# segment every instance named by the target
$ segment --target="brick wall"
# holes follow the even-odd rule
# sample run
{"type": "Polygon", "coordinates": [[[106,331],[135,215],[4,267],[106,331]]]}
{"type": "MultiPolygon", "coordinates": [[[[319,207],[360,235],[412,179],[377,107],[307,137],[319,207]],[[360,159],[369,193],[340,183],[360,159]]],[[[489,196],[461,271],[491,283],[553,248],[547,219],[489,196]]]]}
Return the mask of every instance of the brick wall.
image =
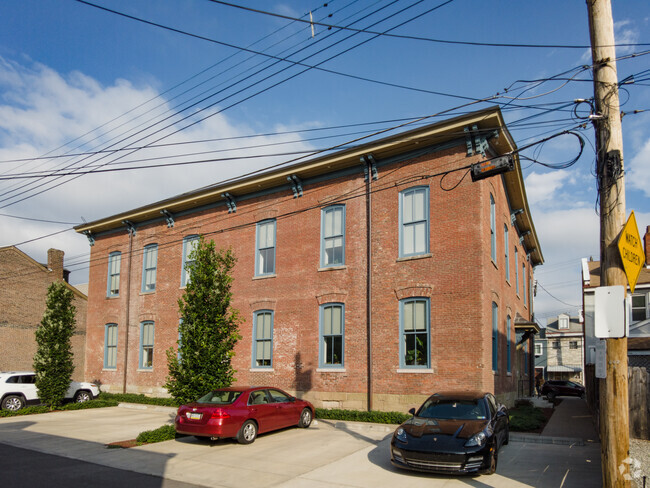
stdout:
{"type": "MultiPolygon", "coordinates": [[[[48,255],[48,266],[41,265],[14,247],[0,248],[0,273],[2,277],[2,286],[0,290],[0,371],[23,370],[33,370],[33,357],[36,351],[36,344],[34,333],[40,323],[44,313],[48,288],[50,284],[63,276],[63,251],[53,250],[48,255]]],[[[85,358],[86,323],[87,298],[79,292],[75,291],[74,305],[77,310],[76,318],[77,322],[76,331],[71,341],[73,350],[75,368],[72,379],[84,380],[85,358]]]]}
{"type": "MultiPolygon", "coordinates": [[[[130,238],[125,229],[97,235],[91,258],[89,297],[86,378],[101,380],[104,390],[120,391],[124,388],[126,341],[128,345],[126,391],[160,394],[167,374],[165,350],[176,345],[183,237],[201,233],[221,247],[231,247],[238,259],[234,272],[234,304],[244,320],[234,362],[238,384],[270,384],[295,392],[319,405],[366,408],[368,399],[368,343],[366,310],[368,261],[366,250],[367,219],[364,174],[361,166],[357,172],[305,185],[303,197],[296,198],[286,189],[236,203],[238,211],[229,214],[224,204],[176,218],[172,229],[163,221],[138,226],[136,235],[130,238]],[[345,304],[345,369],[334,372],[319,368],[319,304],[333,302],[345,304]],[[320,270],[321,207],[337,201],[346,205],[345,266],[320,270]],[[274,311],[273,367],[266,372],[251,366],[253,312],[263,309],[274,311]],[[277,219],[276,275],[255,278],[255,223],[270,218],[277,219]],[[140,325],[143,320],[155,321],[154,367],[150,372],[138,369],[140,325]],[[141,293],[143,247],[158,243],[157,287],[154,293],[141,293]],[[118,323],[117,369],[104,370],[104,332],[106,323],[118,323]],[[119,297],[106,298],[108,255],[116,250],[122,253],[119,297]]],[[[475,183],[458,172],[442,177],[424,177],[468,164],[478,157],[467,158],[464,145],[379,167],[379,179],[372,182],[371,204],[372,222],[372,400],[374,409],[406,410],[436,390],[479,389],[492,391],[509,398],[517,388],[514,323],[516,314],[531,318],[514,288],[514,253],[510,251],[511,279],[506,283],[503,266],[503,224],[510,225],[510,247],[519,246],[520,269],[525,255],[513,228],[501,176],[475,183]],[[431,308],[431,368],[416,372],[400,369],[399,300],[408,297],[428,297],[431,308]],[[399,259],[399,193],[406,188],[425,185],[430,189],[430,254],[416,259],[399,259]],[[499,305],[499,372],[492,373],[492,300],[499,305]],[[495,265],[490,258],[490,192],[494,195],[497,206],[498,259],[495,265]],[[506,374],[506,314],[511,314],[513,373],[506,374]],[[442,190],[458,184],[453,191],[442,190]]]]}

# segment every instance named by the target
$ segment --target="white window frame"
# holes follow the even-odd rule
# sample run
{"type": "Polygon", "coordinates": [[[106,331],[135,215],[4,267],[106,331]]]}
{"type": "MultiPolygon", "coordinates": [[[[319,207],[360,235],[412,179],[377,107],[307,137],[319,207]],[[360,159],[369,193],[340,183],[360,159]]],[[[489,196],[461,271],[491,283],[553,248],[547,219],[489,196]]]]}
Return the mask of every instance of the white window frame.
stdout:
{"type": "Polygon", "coordinates": [[[400,228],[399,237],[399,257],[407,257],[429,254],[429,237],[430,233],[429,228],[429,186],[417,186],[402,191],[399,195],[399,224],[400,228]],[[416,208],[416,197],[422,194],[422,208],[416,208]],[[405,249],[406,242],[409,235],[412,243],[412,249],[405,249]]]}
{"type": "Polygon", "coordinates": [[[399,318],[400,324],[400,368],[407,369],[429,369],[431,358],[431,318],[430,299],[425,297],[412,297],[400,300],[399,318]],[[425,335],[425,344],[426,348],[425,359],[425,364],[407,364],[406,359],[407,347],[407,338],[413,335],[425,335]],[[418,332],[419,329],[405,330],[405,322],[406,316],[405,307],[411,303],[425,303],[424,332],[418,332]]]}
{"type": "Polygon", "coordinates": [[[535,356],[539,356],[543,355],[543,344],[540,342],[535,342],[535,356]]]}

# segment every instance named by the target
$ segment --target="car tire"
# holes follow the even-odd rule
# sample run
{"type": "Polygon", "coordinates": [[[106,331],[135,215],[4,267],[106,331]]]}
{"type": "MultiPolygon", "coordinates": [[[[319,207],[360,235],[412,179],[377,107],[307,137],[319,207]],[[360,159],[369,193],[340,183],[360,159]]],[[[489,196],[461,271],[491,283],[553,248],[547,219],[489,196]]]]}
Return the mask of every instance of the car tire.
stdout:
{"type": "Polygon", "coordinates": [[[92,400],[92,397],[90,393],[84,390],[80,390],[75,394],[74,398],[74,402],[77,403],[83,403],[92,400]]]}
{"type": "Polygon", "coordinates": [[[257,436],[257,424],[252,420],[246,420],[242,425],[240,429],[237,434],[237,441],[241,444],[249,444],[253,443],[257,436]]]}
{"type": "Polygon", "coordinates": [[[584,392],[580,394],[580,399],[584,399],[583,400],[585,399],[585,394],[584,392]]]}
{"type": "Polygon", "coordinates": [[[311,410],[308,408],[304,408],[300,416],[300,420],[298,424],[299,428],[307,428],[311,425],[313,416],[311,410]]]}
{"type": "Polygon", "coordinates": [[[490,475],[494,474],[496,472],[498,461],[498,449],[495,447],[490,458],[490,463],[488,467],[483,473],[483,474],[490,475]]]}
{"type": "Polygon", "coordinates": [[[554,400],[556,396],[556,393],[551,391],[547,393],[547,399],[550,401],[554,400]]]}
{"type": "Polygon", "coordinates": [[[509,429],[507,426],[504,438],[503,445],[508,445],[509,443],[509,429]]]}
{"type": "Polygon", "coordinates": [[[2,401],[2,409],[7,410],[13,412],[17,411],[25,407],[25,401],[22,396],[16,395],[7,395],[2,401]]]}

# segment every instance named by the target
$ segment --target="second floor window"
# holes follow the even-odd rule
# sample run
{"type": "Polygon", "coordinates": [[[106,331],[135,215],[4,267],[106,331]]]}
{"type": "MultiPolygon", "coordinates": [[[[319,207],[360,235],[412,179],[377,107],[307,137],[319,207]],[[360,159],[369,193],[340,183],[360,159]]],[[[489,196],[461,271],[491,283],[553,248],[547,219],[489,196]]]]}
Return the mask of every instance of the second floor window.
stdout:
{"type": "Polygon", "coordinates": [[[343,265],[345,261],[345,206],[341,205],[337,205],[323,209],[322,214],[322,226],[321,233],[322,237],[321,250],[321,266],[324,267],[330,266],[343,265]]]}
{"type": "Polygon", "coordinates": [[[428,187],[416,187],[404,191],[400,193],[400,256],[404,257],[429,253],[429,191],[428,187]]]}
{"type": "Polygon", "coordinates": [[[494,198],[490,193],[490,233],[491,253],[491,257],[492,261],[497,262],[497,257],[496,234],[496,213],[495,202],[494,198]]]}
{"type": "Polygon", "coordinates": [[[504,225],[504,250],[505,254],[504,256],[505,264],[504,262],[505,270],[505,277],[507,281],[510,281],[510,277],[509,254],[509,233],[507,225],[504,225]]]}
{"type": "Polygon", "coordinates": [[[107,287],[107,296],[110,297],[119,296],[120,282],[120,276],[121,252],[114,252],[109,254],[108,272],[107,287]]]}
{"type": "Polygon", "coordinates": [[[519,293],[519,277],[518,256],[518,250],[515,246],[514,252],[514,256],[515,272],[516,276],[515,289],[518,296],[519,293]]]}
{"type": "Polygon", "coordinates": [[[526,266],[524,262],[522,265],[522,289],[523,303],[525,307],[527,301],[526,298],[526,266]]]}
{"type": "Polygon", "coordinates": [[[148,292],[155,291],[156,287],[157,257],[158,246],[155,244],[144,247],[143,259],[142,292],[148,292]]]}
{"type": "Polygon", "coordinates": [[[182,265],[181,286],[185,287],[190,280],[190,272],[188,269],[194,262],[194,260],[190,258],[191,253],[195,250],[197,245],[199,241],[199,237],[195,235],[191,235],[193,236],[188,236],[183,239],[183,252],[182,265]]]}
{"type": "Polygon", "coordinates": [[[257,224],[256,265],[256,276],[275,274],[275,253],[276,231],[276,220],[269,220],[257,224]]]}

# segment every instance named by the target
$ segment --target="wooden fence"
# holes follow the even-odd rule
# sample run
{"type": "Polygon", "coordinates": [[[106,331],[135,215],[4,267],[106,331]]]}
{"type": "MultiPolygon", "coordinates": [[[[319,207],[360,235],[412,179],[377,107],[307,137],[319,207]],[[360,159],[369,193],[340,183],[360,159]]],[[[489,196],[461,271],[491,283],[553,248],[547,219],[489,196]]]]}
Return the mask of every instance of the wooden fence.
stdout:
{"type": "MultiPolygon", "coordinates": [[[[630,367],[628,371],[629,420],[630,434],[631,438],[643,439],[650,440],[650,373],[645,368],[635,367],[630,367]]],[[[594,415],[597,426],[599,415],[599,394],[600,380],[595,377],[595,372],[594,365],[588,364],[585,368],[585,385],[587,389],[586,399],[589,406],[594,415]]]]}

